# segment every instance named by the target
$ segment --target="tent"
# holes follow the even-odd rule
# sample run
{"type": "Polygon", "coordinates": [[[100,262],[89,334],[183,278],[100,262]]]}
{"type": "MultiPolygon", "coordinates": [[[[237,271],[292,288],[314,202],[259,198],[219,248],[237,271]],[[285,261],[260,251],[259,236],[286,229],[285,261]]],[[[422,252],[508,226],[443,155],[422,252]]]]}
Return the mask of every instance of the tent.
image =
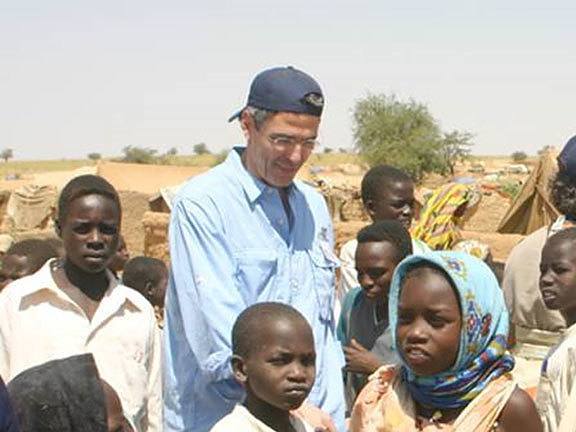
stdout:
{"type": "Polygon", "coordinates": [[[549,225],[559,216],[559,212],[555,208],[552,203],[549,191],[549,185],[551,180],[557,171],[556,153],[552,152],[546,152],[540,158],[537,165],[502,220],[497,230],[500,233],[529,234],[544,226],[549,225]]]}

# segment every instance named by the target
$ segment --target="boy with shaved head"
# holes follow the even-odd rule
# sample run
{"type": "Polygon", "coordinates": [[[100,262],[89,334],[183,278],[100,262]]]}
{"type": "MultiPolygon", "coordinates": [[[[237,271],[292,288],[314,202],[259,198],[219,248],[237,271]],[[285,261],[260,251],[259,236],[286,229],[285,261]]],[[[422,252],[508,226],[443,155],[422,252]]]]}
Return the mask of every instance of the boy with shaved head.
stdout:
{"type": "Polygon", "coordinates": [[[242,312],[234,324],[232,332],[232,366],[235,378],[246,389],[246,397],[242,405],[238,405],[212,428],[211,432],[223,432],[232,430],[245,431],[310,432],[314,430],[311,426],[290,412],[300,407],[311,391],[315,379],[316,365],[316,356],[312,329],[303,316],[293,307],[280,303],[269,302],[255,304],[242,312]]]}

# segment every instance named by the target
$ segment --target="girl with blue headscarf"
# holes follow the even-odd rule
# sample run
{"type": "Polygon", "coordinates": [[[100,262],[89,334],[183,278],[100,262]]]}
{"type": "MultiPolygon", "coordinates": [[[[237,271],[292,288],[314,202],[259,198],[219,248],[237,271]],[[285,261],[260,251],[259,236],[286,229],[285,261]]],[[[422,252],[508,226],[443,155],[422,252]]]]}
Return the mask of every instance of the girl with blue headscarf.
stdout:
{"type": "Polygon", "coordinates": [[[514,365],[514,360],[507,351],[508,317],[501,290],[493,273],[484,262],[467,254],[456,252],[433,252],[425,255],[413,255],[402,261],[395,270],[389,296],[389,316],[395,347],[401,360],[399,365],[382,367],[373,376],[356,401],[351,420],[351,431],[373,432],[450,431],[477,432],[504,431],[541,432],[542,426],[533,402],[527,394],[516,386],[509,373],[514,365]]]}

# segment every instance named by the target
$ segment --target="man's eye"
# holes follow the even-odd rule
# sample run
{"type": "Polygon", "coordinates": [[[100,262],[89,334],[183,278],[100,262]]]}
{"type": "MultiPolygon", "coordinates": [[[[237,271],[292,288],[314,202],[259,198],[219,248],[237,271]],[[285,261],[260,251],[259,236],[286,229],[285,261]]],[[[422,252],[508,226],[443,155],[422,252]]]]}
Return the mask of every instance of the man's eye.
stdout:
{"type": "Polygon", "coordinates": [[[275,138],[274,139],[274,143],[281,146],[288,146],[292,144],[293,142],[293,140],[287,137],[277,137],[275,138]]]}

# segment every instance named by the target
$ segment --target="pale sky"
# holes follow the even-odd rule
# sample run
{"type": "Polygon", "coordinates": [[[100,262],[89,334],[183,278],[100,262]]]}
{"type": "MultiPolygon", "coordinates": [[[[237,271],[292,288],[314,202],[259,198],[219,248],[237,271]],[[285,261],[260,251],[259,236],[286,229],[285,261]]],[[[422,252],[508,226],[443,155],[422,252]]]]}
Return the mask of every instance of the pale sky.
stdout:
{"type": "Polygon", "coordinates": [[[425,103],[445,130],[461,129],[474,133],[476,154],[509,154],[518,149],[533,153],[546,144],[560,146],[576,132],[576,3],[572,0],[395,1],[383,0],[330,1],[296,0],[281,2],[254,0],[230,1],[68,0],[0,0],[0,148],[13,148],[16,159],[82,158],[92,151],[108,156],[120,155],[122,147],[131,145],[156,148],[161,152],[176,146],[181,153],[191,153],[193,144],[204,142],[215,152],[242,142],[237,123],[227,124],[227,117],[244,105],[251,78],[263,68],[291,64],[313,75],[324,89],[327,104],[321,128],[321,143],[331,148],[353,147],[351,114],[355,101],[369,93],[386,92],[425,103]]]}

